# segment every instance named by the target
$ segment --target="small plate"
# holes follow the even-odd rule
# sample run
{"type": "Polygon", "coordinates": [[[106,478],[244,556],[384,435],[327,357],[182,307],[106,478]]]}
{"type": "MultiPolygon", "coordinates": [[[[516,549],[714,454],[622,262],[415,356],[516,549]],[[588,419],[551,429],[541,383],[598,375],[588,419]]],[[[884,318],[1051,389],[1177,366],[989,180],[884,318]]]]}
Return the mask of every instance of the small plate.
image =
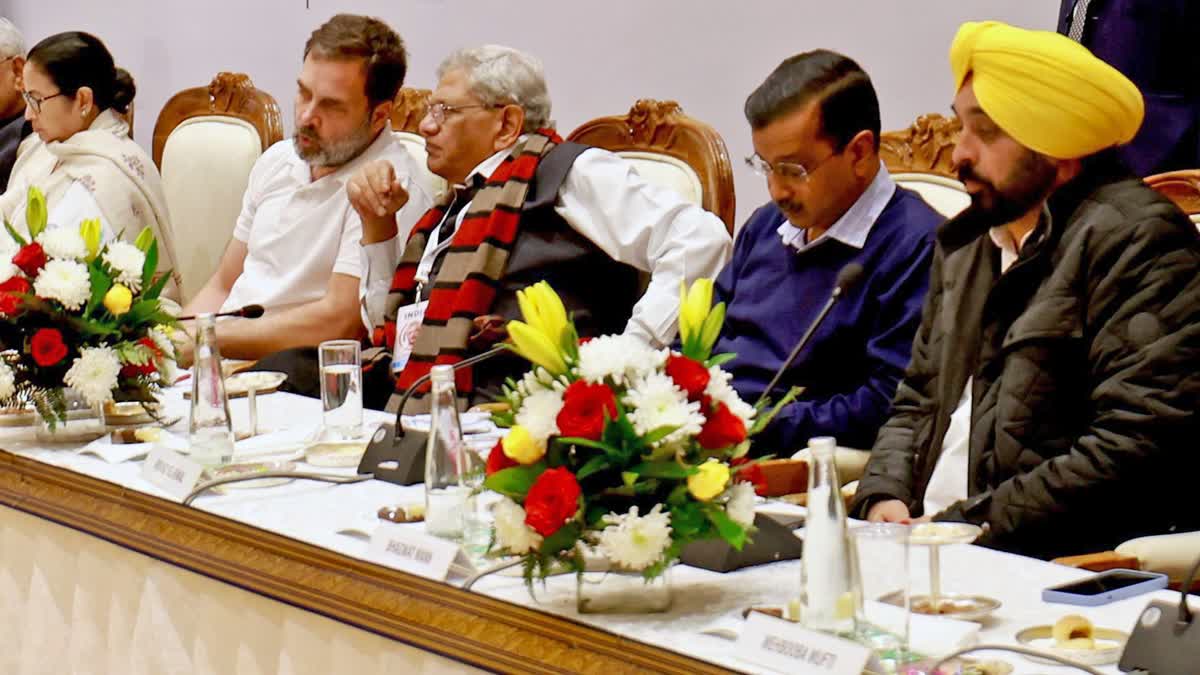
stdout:
{"type": "MultiPolygon", "coordinates": [[[[977,621],[990,615],[1001,606],[1001,601],[985,596],[975,595],[945,594],[939,597],[938,606],[938,612],[934,612],[930,598],[926,595],[914,595],[910,598],[911,612],[931,616],[940,616],[967,621],[977,621]]],[[[886,596],[880,600],[892,604],[897,604],[894,598],[886,596]]]]}
{"type": "Polygon", "coordinates": [[[370,439],[363,438],[358,440],[338,441],[324,441],[316,443],[305,450],[305,461],[313,466],[326,467],[358,467],[370,439]]]}
{"type": "Polygon", "coordinates": [[[21,427],[32,426],[38,423],[38,418],[36,410],[32,408],[10,408],[0,408],[0,427],[21,427]]]}
{"type": "MultiPolygon", "coordinates": [[[[1016,634],[1016,640],[1022,645],[1088,665],[1107,665],[1117,662],[1128,638],[1128,634],[1120,630],[1098,627],[1094,628],[1092,634],[1096,644],[1096,649],[1070,649],[1057,647],[1052,637],[1053,626],[1048,625],[1040,625],[1023,629],[1016,634]]],[[[1060,665],[1052,661],[1031,656],[1026,656],[1029,660],[1055,665],[1060,665]]]]}
{"type": "MultiPolygon", "coordinates": [[[[252,385],[258,395],[268,394],[277,391],[287,378],[286,373],[271,371],[247,371],[228,376],[225,381],[227,397],[232,398],[244,397],[248,395],[248,391],[252,385]]],[[[185,399],[191,399],[191,389],[184,391],[183,395],[185,399]]]]}
{"type": "Polygon", "coordinates": [[[146,410],[142,403],[134,401],[132,402],[115,402],[106,403],[104,411],[105,421],[108,426],[129,426],[155,423],[155,419],[146,410]]]}
{"type": "Polygon", "coordinates": [[[974,524],[951,522],[930,522],[913,526],[910,532],[909,542],[913,545],[933,546],[966,543],[971,543],[982,534],[982,528],[974,524]]]}
{"type": "MultiPolygon", "coordinates": [[[[270,472],[287,471],[296,471],[295,463],[288,461],[265,461],[263,462],[250,462],[227,465],[208,470],[207,474],[212,480],[227,478],[245,476],[270,472]]],[[[293,481],[293,478],[279,477],[272,477],[256,480],[249,480],[221,485],[218,489],[240,489],[273,487],[293,481]]]]}

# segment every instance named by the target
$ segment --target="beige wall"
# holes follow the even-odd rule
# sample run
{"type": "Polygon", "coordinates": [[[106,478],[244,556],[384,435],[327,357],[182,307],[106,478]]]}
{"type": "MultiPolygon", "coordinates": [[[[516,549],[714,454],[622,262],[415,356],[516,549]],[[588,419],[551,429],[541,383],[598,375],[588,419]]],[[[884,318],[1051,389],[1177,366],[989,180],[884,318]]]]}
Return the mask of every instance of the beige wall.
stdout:
{"type": "Polygon", "coordinates": [[[411,55],[409,85],[431,88],[438,60],[455,47],[495,41],[528,50],[544,59],[554,104],[554,115],[564,133],[592,116],[622,112],[638,97],[676,98],[687,112],[714,125],[727,141],[736,171],[739,221],[767,197],[764,184],[745,169],[740,159],[752,151],[740,108],[746,96],[781,59],[820,46],[841,51],[858,60],[872,76],[881,96],[884,128],[904,127],[920,112],[947,111],[952,92],[946,54],[955,29],[964,20],[997,18],[1028,27],[1053,28],[1059,3],[1048,0],[777,0],[721,2],[706,0],[612,0],[606,3],[563,0],[307,0],[257,0],[0,0],[0,11],[24,29],[30,45],[49,34],[65,30],[87,30],[102,37],[139,83],[135,136],[148,149],[156,114],[175,90],[207,83],[217,70],[243,70],[280,101],[291,132],[291,101],[304,41],[313,28],[338,11],[372,14],[387,20],[406,39],[411,55]]]}

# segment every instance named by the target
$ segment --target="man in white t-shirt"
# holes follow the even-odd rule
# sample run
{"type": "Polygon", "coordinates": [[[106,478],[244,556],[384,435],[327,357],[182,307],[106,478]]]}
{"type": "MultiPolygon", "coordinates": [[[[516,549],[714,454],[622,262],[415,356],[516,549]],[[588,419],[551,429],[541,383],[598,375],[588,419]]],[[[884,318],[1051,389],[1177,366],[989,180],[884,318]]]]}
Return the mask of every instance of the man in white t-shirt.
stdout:
{"type": "MultiPolygon", "coordinates": [[[[383,159],[406,167],[403,176],[418,176],[416,164],[389,130],[392,103],[406,73],[406,54],[401,38],[384,23],[374,18],[339,14],[313,32],[306,45],[295,104],[295,135],[269,148],[253,167],[234,234],[214,275],[184,309],[185,314],[234,310],[250,304],[262,305],[267,311],[260,319],[222,319],[217,335],[225,357],[255,359],[280,350],[314,345],[329,339],[361,337],[363,330],[359,299],[361,221],[347,199],[344,184],[364,164],[383,159]]],[[[405,186],[412,197],[397,219],[401,229],[408,230],[432,202],[422,187],[414,182],[405,186]]],[[[183,345],[184,361],[190,360],[189,345],[183,345]]]]}

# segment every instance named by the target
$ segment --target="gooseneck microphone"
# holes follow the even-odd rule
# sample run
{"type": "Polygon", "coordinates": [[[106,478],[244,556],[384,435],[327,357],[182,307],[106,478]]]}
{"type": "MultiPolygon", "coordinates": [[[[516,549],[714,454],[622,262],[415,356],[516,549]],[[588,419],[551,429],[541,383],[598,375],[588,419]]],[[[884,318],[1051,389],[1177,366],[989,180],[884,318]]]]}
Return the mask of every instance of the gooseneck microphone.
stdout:
{"type": "Polygon", "coordinates": [[[787,358],[764,389],[755,404],[756,408],[764,402],[811,339],[817,329],[823,322],[833,307],[845,292],[860,282],[865,271],[861,264],[852,262],[844,266],[837,275],[834,287],[829,298],[818,315],[794,347],[787,358]]]}
{"type": "MultiPolygon", "coordinates": [[[[262,317],[265,311],[263,306],[258,304],[251,304],[236,310],[214,314],[214,318],[225,317],[237,317],[251,319],[262,317]]],[[[191,320],[196,319],[199,315],[195,314],[191,315],[178,317],[178,321],[191,320]]]]}
{"type": "MultiPolygon", "coordinates": [[[[403,393],[399,401],[395,421],[396,431],[394,444],[398,444],[404,436],[404,430],[401,422],[404,408],[408,401],[422,385],[430,381],[433,370],[417,378],[403,393]]],[[[487,351],[468,358],[451,365],[451,369],[455,371],[478,364],[502,353],[511,351],[507,346],[496,346],[487,351]]]]}

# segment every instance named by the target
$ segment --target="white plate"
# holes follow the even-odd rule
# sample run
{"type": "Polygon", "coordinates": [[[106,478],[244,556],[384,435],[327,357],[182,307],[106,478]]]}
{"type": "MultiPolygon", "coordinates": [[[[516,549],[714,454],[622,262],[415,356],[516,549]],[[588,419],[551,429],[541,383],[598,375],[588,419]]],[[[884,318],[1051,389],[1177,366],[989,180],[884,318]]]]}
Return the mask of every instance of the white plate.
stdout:
{"type": "MultiPolygon", "coordinates": [[[[1049,625],[1041,625],[1023,629],[1016,634],[1016,639],[1020,644],[1086,665],[1105,665],[1117,662],[1128,638],[1128,633],[1114,629],[1097,627],[1093,629],[1093,637],[1096,645],[1096,649],[1069,649],[1058,647],[1052,637],[1053,627],[1049,625]]],[[[1058,665],[1055,661],[1030,656],[1025,657],[1036,662],[1058,665]]]]}
{"type": "Polygon", "coordinates": [[[364,438],[359,440],[345,441],[325,441],[316,443],[305,450],[305,461],[313,466],[326,467],[358,467],[370,439],[364,438]]]}
{"type": "Polygon", "coordinates": [[[933,546],[973,542],[982,532],[982,528],[974,524],[951,522],[932,522],[914,525],[910,532],[910,545],[928,545],[933,546]]]}
{"type": "MultiPolygon", "coordinates": [[[[232,464],[208,470],[209,478],[214,479],[247,476],[262,473],[281,471],[296,471],[296,465],[289,461],[267,461],[263,462],[251,462],[232,464]]],[[[221,485],[217,489],[223,490],[230,489],[241,489],[273,487],[293,481],[293,478],[283,477],[271,477],[255,480],[249,480],[221,485]]]]}

